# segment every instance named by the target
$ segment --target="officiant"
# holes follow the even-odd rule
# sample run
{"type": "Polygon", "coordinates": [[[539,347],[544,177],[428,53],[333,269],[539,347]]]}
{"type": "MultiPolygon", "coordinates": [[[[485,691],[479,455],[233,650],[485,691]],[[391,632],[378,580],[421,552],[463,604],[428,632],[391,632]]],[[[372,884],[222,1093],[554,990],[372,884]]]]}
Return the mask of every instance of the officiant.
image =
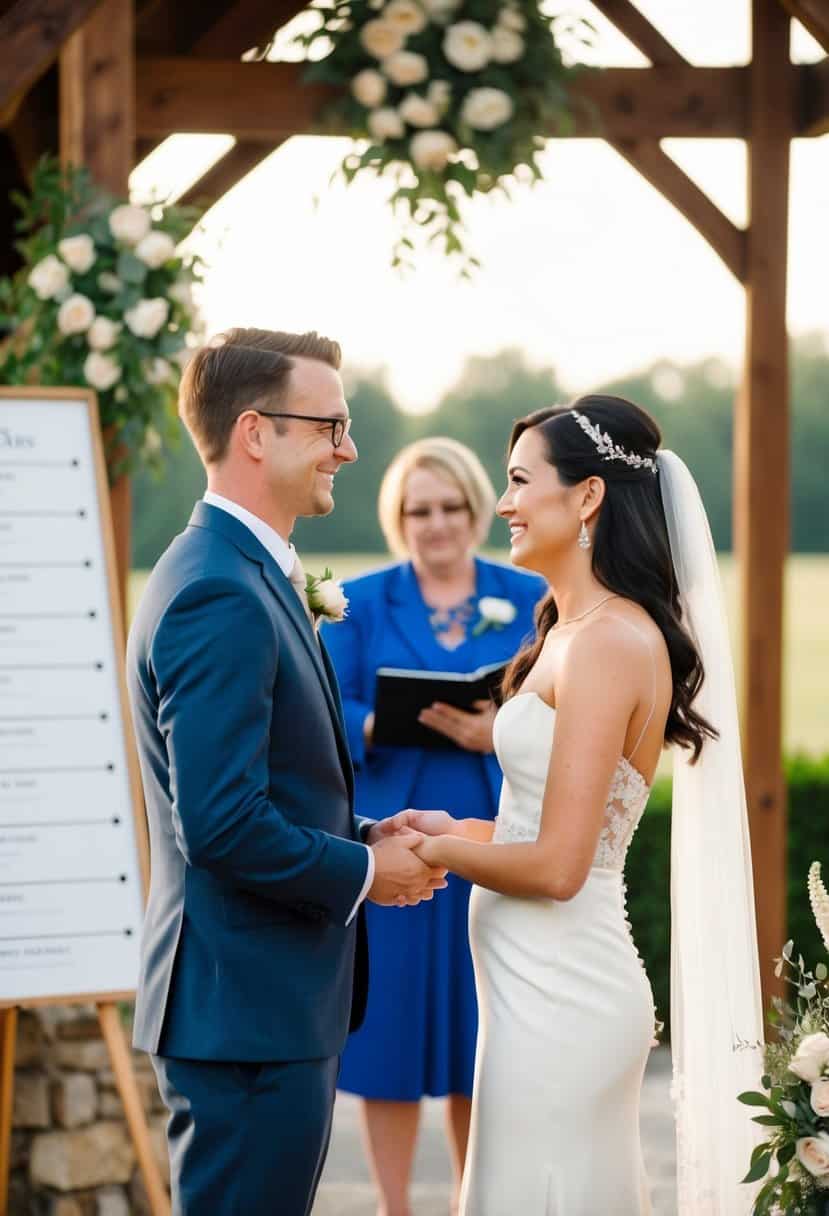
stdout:
{"type": "MultiPolygon", "coordinates": [[[[397,454],[385,474],[379,496],[379,519],[389,547],[399,562],[344,584],[351,605],[346,619],[323,630],[340,681],[350,745],[356,771],[356,811],[361,815],[380,819],[406,807],[447,809],[455,817],[495,818],[502,779],[491,738],[496,707],[489,701],[477,701],[470,712],[439,703],[426,707],[419,719],[445,746],[440,749],[373,745],[376,672],[381,667],[464,673],[511,658],[533,628],[533,608],[546,589],[542,579],[478,556],[492,521],[496,494],[480,461],[470,449],[452,439],[435,437],[414,442],[397,454]]],[[[448,888],[420,906],[400,909],[367,905],[371,977],[365,1025],[347,1042],[338,1087],[362,1096],[370,1163],[387,1216],[405,1216],[409,1211],[408,1191],[422,1096],[447,1096],[447,1136],[457,1187],[460,1181],[468,1133],[477,1021],[473,974],[467,934],[468,883],[450,874],[448,888]]]]}

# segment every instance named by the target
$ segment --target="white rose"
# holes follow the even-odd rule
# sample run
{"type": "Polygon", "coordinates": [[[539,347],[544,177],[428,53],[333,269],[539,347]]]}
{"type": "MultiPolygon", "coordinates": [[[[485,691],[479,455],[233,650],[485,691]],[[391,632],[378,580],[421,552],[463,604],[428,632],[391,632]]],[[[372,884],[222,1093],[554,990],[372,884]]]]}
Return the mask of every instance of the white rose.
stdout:
{"type": "Polygon", "coordinates": [[[117,294],[123,289],[123,283],[113,272],[105,271],[98,276],[98,284],[101,290],[109,294],[117,294]]]}
{"type": "Polygon", "coordinates": [[[803,1080],[812,1083],[820,1078],[829,1061],[829,1036],[823,1032],[808,1035],[802,1039],[789,1065],[789,1070],[803,1080]]]}
{"type": "Polygon", "coordinates": [[[796,1153],[798,1160],[805,1170],[814,1177],[819,1178],[829,1174],[829,1133],[821,1132],[814,1136],[799,1138],[796,1143],[796,1153]]]}
{"type": "Polygon", "coordinates": [[[397,110],[390,108],[381,108],[370,112],[367,121],[368,128],[373,139],[380,141],[402,137],[405,131],[405,126],[397,110]]]}
{"type": "Polygon", "coordinates": [[[526,44],[520,34],[503,26],[496,26],[492,34],[492,57],[496,62],[507,64],[515,62],[523,56],[526,44]]]}
{"type": "Polygon", "coordinates": [[[405,43],[405,35],[398,28],[379,17],[370,21],[365,24],[360,34],[360,39],[364,49],[375,58],[380,60],[384,59],[400,50],[405,43]]]}
{"type": "Polygon", "coordinates": [[[115,390],[114,394],[115,400],[121,403],[125,402],[128,398],[128,391],[124,385],[119,385],[115,390]]]}
{"type": "Polygon", "coordinates": [[[500,625],[508,625],[514,620],[517,614],[516,606],[511,601],[496,597],[482,597],[478,603],[478,609],[482,618],[500,625]]]}
{"type": "Polygon", "coordinates": [[[497,18],[497,26],[521,33],[526,27],[526,20],[523,14],[515,9],[508,7],[502,9],[497,18]]]}
{"type": "Polygon", "coordinates": [[[442,80],[434,80],[430,82],[427,91],[427,99],[441,114],[445,113],[449,106],[451,99],[451,86],[449,82],[442,80]]]}
{"type": "Polygon", "coordinates": [[[152,385],[159,385],[170,379],[172,371],[170,363],[165,359],[160,357],[156,357],[151,360],[147,360],[144,365],[144,371],[147,382],[152,385]]]}
{"type": "Polygon", "coordinates": [[[410,152],[412,160],[418,168],[426,170],[439,171],[444,168],[450,158],[457,150],[457,144],[451,135],[438,130],[420,132],[412,137],[410,144],[410,152]]]}
{"type": "Polygon", "coordinates": [[[95,311],[92,302],[85,296],[78,293],[73,293],[61,304],[57,317],[57,324],[62,334],[69,335],[87,332],[95,318],[95,311]]]}
{"type": "Polygon", "coordinates": [[[143,299],[136,305],[125,313],[125,320],[128,327],[137,337],[148,338],[154,338],[165,323],[169,313],[169,305],[168,301],[160,297],[143,299]]]}
{"type": "Polygon", "coordinates": [[[183,371],[195,353],[193,349],[184,346],[174,353],[171,357],[173,362],[183,371]]]}
{"type": "Polygon", "coordinates": [[[341,581],[333,579],[321,579],[315,585],[309,597],[312,608],[316,608],[323,615],[332,620],[341,620],[345,617],[349,602],[343,591],[341,581]]]}
{"type": "Polygon", "coordinates": [[[486,66],[491,58],[492,40],[486,29],[479,23],[472,21],[462,21],[449,27],[443,40],[443,51],[446,58],[451,64],[462,71],[471,72],[480,70],[486,66]]]}
{"type": "Polygon", "coordinates": [[[359,103],[367,108],[373,108],[381,105],[385,98],[387,90],[387,82],[381,73],[374,69],[367,68],[358,73],[351,82],[351,90],[354,97],[359,103]]]}
{"type": "Polygon", "coordinates": [[[104,391],[110,388],[120,379],[121,369],[118,363],[109,355],[93,350],[87,357],[83,366],[84,377],[90,386],[99,390],[104,391]]]}
{"type": "Polygon", "coordinates": [[[168,291],[169,297],[189,312],[194,311],[194,304],[192,284],[188,279],[180,279],[172,284],[168,291]]]}
{"type": "Polygon", "coordinates": [[[829,1118],[829,1077],[822,1077],[812,1083],[811,1090],[811,1106],[815,1113],[821,1118],[829,1118]]]}
{"type": "Polygon", "coordinates": [[[514,111],[514,106],[510,96],[500,89],[487,87],[471,90],[465,99],[461,111],[461,120],[476,130],[488,131],[496,129],[510,119],[514,111]]]}
{"type": "Polygon", "coordinates": [[[84,274],[90,269],[94,262],[96,257],[94,242],[88,234],[80,234],[61,240],[58,244],[58,250],[61,257],[71,270],[79,274],[84,274]]]}
{"type": "Polygon", "coordinates": [[[427,99],[417,94],[412,93],[405,97],[398,107],[398,114],[411,126],[425,128],[436,126],[440,119],[440,112],[427,99]]]}
{"type": "Polygon", "coordinates": [[[422,31],[427,23],[427,16],[420,4],[412,0],[390,0],[383,10],[383,20],[390,22],[405,35],[416,34],[422,31]]]}
{"type": "Polygon", "coordinates": [[[130,245],[136,245],[146,236],[150,229],[151,221],[149,213],[143,208],[133,205],[125,204],[114,208],[109,217],[109,225],[112,235],[118,240],[130,245]]]}
{"type": "Polygon", "coordinates": [[[175,242],[167,233],[156,231],[151,231],[136,245],[135,255],[153,270],[158,268],[175,256],[175,242]]]}
{"type": "Polygon", "coordinates": [[[122,327],[120,324],[102,316],[97,316],[87,332],[87,343],[94,349],[104,351],[113,346],[122,327]]]}
{"type": "Polygon", "coordinates": [[[399,51],[383,60],[381,65],[384,73],[394,84],[403,87],[419,83],[427,78],[429,69],[428,62],[424,56],[416,53],[405,51],[399,51]]]}
{"type": "Polygon", "coordinates": [[[428,14],[432,21],[438,24],[445,24],[451,17],[460,5],[461,0],[422,0],[423,6],[428,14]]]}
{"type": "Polygon", "coordinates": [[[45,300],[52,299],[66,289],[69,281],[69,274],[66,266],[55,255],[48,255],[34,266],[28,277],[28,282],[40,299],[45,300]]]}

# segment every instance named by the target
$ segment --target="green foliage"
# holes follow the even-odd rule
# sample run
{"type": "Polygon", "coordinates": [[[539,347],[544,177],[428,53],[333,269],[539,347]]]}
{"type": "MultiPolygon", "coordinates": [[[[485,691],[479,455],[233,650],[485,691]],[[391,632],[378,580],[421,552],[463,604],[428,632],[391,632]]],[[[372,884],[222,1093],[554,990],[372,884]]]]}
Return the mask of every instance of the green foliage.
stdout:
{"type": "Polygon", "coordinates": [[[0,380],[3,384],[93,387],[97,392],[102,427],[107,438],[111,476],[136,467],[138,463],[156,464],[160,448],[177,434],[175,411],[179,371],[178,359],[195,324],[189,288],[202,272],[197,258],[181,256],[173,247],[188,234],[198,214],[192,208],[155,206],[150,213],[137,209],[150,229],[149,235],[162,234],[171,252],[160,264],[113,233],[109,218],[121,202],[96,187],[86,169],[63,169],[53,158],[44,158],[35,169],[31,194],[14,196],[20,213],[17,247],[24,264],[13,278],[0,280],[0,326],[13,332],[0,349],[0,380]],[[72,333],[62,321],[62,305],[78,300],[89,318],[72,333]],[[104,345],[92,340],[91,318],[117,325],[117,334],[104,345]],[[81,258],[77,265],[61,243],[73,237],[88,242],[90,263],[81,258]],[[164,313],[155,323],[141,325],[132,311],[151,302],[164,313]],[[49,267],[53,282],[36,284],[45,267],[49,267]]]}
{"type": "MultiPolygon", "coordinates": [[[[356,76],[366,71],[381,72],[381,56],[366,49],[365,26],[394,26],[381,0],[332,0],[311,7],[318,27],[295,40],[307,49],[329,50],[306,68],[306,82],[339,86],[340,92],[325,113],[325,128],[353,136],[360,144],[343,162],[338,174],[348,183],[362,173],[391,176],[395,183],[390,205],[403,217],[403,233],[394,250],[392,266],[410,268],[415,247],[410,235],[420,228],[429,243],[436,243],[448,257],[459,257],[462,277],[468,278],[479,263],[464,248],[464,227],[458,203],[465,197],[500,189],[508,195],[508,179],[517,172],[533,183],[542,176],[538,157],[550,132],[570,126],[568,86],[576,69],[565,66],[555,37],[555,24],[535,0],[449,0],[425,4],[415,12],[421,14],[422,29],[415,18],[403,42],[404,50],[424,57],[429,68],[424,79],[401,87],[388,78],[384,97],[364,106],[350,87],[356,76]],[[485,40],[495,30],[513,40],[514,51],[504,56],[493,47],[483,63],[466,64],[446,47],[447,32],[460,22],[476,23],[485,40]],[[470,112],[470,94],[482,89],[497,90],[506,109],[492,124],[470,112]],[[431,116],[410,121],[395,120],[398,106],[413,93],[432,108],[431,116]],[[444,151],[425,156],[414,141],[444,141],[444,151]],[[399,133],[375,126],[380,108],[398,124],[399,133]]],[[[591,27],[584,21],[567,32],[585,42],[591,27]]]]}
{"type": "MultiPolygon", "coordinates": [[[[506,446],[513,420],[527,412],[569,398],[552,368],[532,368],[520,351],[506,350],[495,355],[470,357],[457,382],[432,412],[416,415],[401,412],[380,373],[359,373],[346,387],[355,424],[352,433],[359,450],[359,464],[342,470],[337,479],[335,512],[324,519],[300,520],[293,538],[302,552],[384,552],[385,546],[377,520],[376,505],[381,478],[391,458],[403,445],[420,436],[443,434],[465,443],[478,453],[498,492],[503,488],[506,446]]],[[[625,394],[652,410],[663,429],[666,444],[681,453],[699,481],[718,551],[731,548],[732,476],[732,416],[735,390],[725,364],[710,358],[685,368],[662,364],[604,387],[625,394]],[[670,400],[658,389],[673,380],[680,394],[670,400]]],[[[827,550],[825,470],[829,465],[829,416],[824,405],[829,395],[829,356],[821,339],[804,339],[794,347],[792,507],[794,551],[827,550]]],[[[151,566],[175,534],[185,526],[194,502],[204,490],[204,473],[187,438],[165,456],[159,481],[140,471],[136,478],[133,564],[141,569],[151,566]]],[[[503,522],[494,521],[489,543],[500,548],[506,543],[503,522]]]]}
{"type": "MultiPolygon", "coordinates": [[[[633,936],[650,978],[659,1017],[665,1024],[665,1038],[669,1037],[670,965],[670,781],[658,781],[630,848],[626,868],[627,903],[633,936]]],[[[825,951],[809,905],[806,887],[807,870],[814,859],[829,863],[829,759],[828,755],[821,759],[796,757],[789,760],[786,770],[789,804],[788,859],[788,913],[789,935],[794,941],[798,952],[808,959],[824,959],[825,951]]]]}

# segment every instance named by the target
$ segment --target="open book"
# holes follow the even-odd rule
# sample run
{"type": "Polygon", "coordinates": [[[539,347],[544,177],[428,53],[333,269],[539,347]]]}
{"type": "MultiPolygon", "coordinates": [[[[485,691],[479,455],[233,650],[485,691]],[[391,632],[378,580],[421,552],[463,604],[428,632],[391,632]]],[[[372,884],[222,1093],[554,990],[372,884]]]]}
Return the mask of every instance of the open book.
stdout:
{"type": "Polygon", "coordinates": [[[500,687],[506,664],[500,662],[481,667],[469,673],[405,669],[382,667],[377,670],[375,705],[374,743],[379,746],[419,747],[433,749],[457,749],[457,745],[445,736],[419,723],[418,716],[421,710],[438,701],[466,710],[472,710],[474,701],[492,699],[500,687]]]}

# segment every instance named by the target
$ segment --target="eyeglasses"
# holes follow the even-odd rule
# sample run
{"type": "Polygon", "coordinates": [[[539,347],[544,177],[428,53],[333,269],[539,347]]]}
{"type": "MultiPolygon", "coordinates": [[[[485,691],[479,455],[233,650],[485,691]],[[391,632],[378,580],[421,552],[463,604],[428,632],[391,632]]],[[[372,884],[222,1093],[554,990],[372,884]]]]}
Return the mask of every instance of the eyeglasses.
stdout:
{"type": "Polygon", "coordinates": [[[450,518],[470,510],[468,503],[464,502],[448,502],[407,509],[403,508],[401,513],[403,517],[419,520],[429,519],[433,513],[443,515],[450,518]]]}
{"type": "Polygon", "coordinates": [[[254,411],[267,417],[309,421],[330,426],[332,446],[336,449],[343,443],[345,436],[349,434],[352,421],[351,417],[346,418],[338,417],[322,417],[279,412],[274,412],[258,409],[254,411]]]}

